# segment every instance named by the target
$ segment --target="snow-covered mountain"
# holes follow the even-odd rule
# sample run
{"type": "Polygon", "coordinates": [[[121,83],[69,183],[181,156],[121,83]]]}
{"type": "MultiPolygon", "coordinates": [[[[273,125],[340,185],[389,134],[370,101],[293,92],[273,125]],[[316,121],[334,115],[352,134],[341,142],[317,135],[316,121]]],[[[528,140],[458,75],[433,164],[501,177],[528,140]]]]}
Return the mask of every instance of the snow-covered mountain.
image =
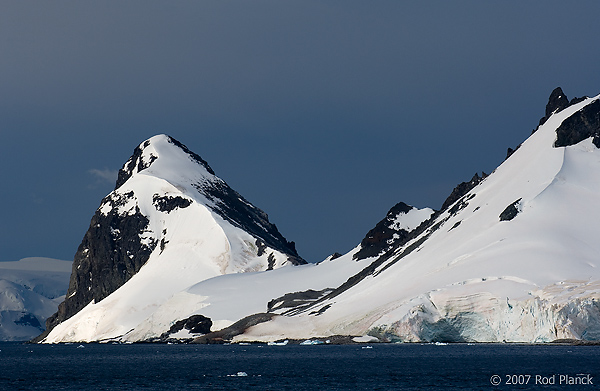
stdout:
{"type": "MultiPolygon", "coordinates": [[[[47,321],[48,332],[40,337],[48,342],[123,338],[152,316],[156,309],[175,294],[201,281],[224,274],[271,270],[284,266],[306,263],[298,256],[293,242],[288,242],[269,221],[265,213],[251,204],[219,178],[202,158],[174,139],[165,135],[158,135],[140,144],[120,171],[115,190],[103,199],[75,256],[73,270],[66,299],[60,305],[57,313],[47,321]]],[[[192,310],[182,318],[170,318],[169,321],[184,321],[196,313],[192,310]]]]}
{"type": "Polygon", "coordinates": [[[64,298],[67,291],[72,262],[46,258],[26,258],[15,262],[0,262],[0,341],[22,341],[29,340],[38,335],[44,330],[44,323],[49,316],[56,312],[58,305],[64,298]]]}
{"type": "Polygon", "coordinates": [[[514,151],[509,151],[510,157],[491,174],[459,185],[441,210],[405,237],[380,243],[377,253],[367,252],[369,265],[335,289],[308,305],[250,328],[238,340],[268,340],[336,335],[370,335],[387,341],[494,341],[545,342],[560,339],[600,340],[600,207],[600,96],[569,101],[559,88],[552,95],[538,129],[514,151]]]}
{"type": "Polygon", "coordinates": [[[49,325],[54,327],[43,342],[114,340],[131,341],[200,337],[195,341],[307,339],[317,337],[369,335],[385,341],[495,341],[544,342],[560,339],[600,340],[600,207],[600,96],[569,100],[559,88],[552,93],[538,129],[516,149],[509,149],[507,158],[493,173],[478,175],[456,187],[438,211],[399,203],[346,255],[335,254],[320,263],[300,265],[294,249],[258,211],[225,185],[201,158],[166,136],[156,136],[138,147],[119,175],[117,189],[103,201],[78,252],[67,299],[49,325]]]}

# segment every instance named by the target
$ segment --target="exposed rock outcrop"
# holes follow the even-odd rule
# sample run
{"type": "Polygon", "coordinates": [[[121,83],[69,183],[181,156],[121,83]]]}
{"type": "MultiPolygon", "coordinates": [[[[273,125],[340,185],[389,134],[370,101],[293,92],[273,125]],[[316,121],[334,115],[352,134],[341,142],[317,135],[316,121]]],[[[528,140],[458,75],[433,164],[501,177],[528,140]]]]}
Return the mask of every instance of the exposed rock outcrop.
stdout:
{"type": "Polygon", "coordinates": [[[540,119],[539,125],[544,124],[551,115],[562,110],[570,105],[570,103],[567,97],[564,93],[561,87],[556,87],[551,93],[545,111],[545,116],[540,119]]]}
{"type": "Polygon", "coordinates": [[[361,248],[354,256],[355,259],[362,259],[379,255],[383,251],[389,247],[392,241],[405,239],[409,233],[404,229],[395,229],[393,226],[394,221],[398,215],[402,213],[407,214],[412,208],[414,208],[402,202],[399,202],[387,212],[386,217],[376,224],[377,225],[367,233],[365,237],[361,242],[361,248]]]}
{"type": "Polygon", "coordinates": [[[567,146],[576,144],[590,137],[593,137],[593,142],[596,147],[600,148],[600,99],[587,105],[582,109],[562,122],[562,124],[556,129],[557,139],[554,146],[559,147],[567,146]]]}

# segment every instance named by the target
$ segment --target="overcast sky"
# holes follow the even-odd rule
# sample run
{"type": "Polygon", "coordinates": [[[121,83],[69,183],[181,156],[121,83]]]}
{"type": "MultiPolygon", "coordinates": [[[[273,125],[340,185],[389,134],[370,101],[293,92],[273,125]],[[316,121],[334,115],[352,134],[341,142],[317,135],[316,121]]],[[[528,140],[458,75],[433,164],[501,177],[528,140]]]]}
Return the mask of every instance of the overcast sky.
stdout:
{"type": "Polygon", "coordinates": [[[208,161],[216,173],[251,202],[265,211],[287,239],[295,241],[301,257],[317,262],[333,252],[348,252],[399,200],[418,207],[439,208],[456,184],[470,179],[475,172],[491,171],[504,160],[507,147],[515,147],[535,129],[552,89],[560,85],[569,97],[600,94],[600,1],[305,1],[10,1],[0,0],[0,245],[0,261],[39,255],[71,260],[101,199],[114,188],[115,174],[140,142],[160,132],[173,136],[208,161]]]}

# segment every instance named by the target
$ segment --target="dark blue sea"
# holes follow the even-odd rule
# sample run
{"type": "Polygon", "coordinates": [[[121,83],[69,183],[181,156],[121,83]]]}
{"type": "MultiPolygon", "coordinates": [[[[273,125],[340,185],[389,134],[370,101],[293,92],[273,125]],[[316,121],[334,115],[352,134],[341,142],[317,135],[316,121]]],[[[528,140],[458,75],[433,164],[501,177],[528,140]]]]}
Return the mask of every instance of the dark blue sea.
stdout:
{"type": "Polygon", "coordinates": [[[600,388],[600,346],[551,346],[498,344],[469,345],[465,344],[436,345],[430,344],[374,344],[369,347],[357,345],[276,346],[204,345],[170,345],[148,344],[117,345],[105,344],[37,345],[17,343],[0,343],[0,390],[273,390],[370,390],[511,390],[515,389],[544,390],[550,389],[589,390],[600,388]]]}

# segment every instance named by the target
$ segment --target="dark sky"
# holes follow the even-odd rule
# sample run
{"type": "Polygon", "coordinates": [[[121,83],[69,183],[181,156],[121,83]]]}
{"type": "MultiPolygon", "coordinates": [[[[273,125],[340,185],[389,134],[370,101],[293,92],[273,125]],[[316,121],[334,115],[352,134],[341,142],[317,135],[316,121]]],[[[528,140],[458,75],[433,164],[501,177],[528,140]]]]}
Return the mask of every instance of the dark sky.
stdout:
{"type": "Polygon", "coordinates": [[[0,2],[0,177],[1,185],[0,260],[15,260],[33,255],[71,260],[101,199],[113,189],[115,174],[140,142],[158,133],[170,134],[207,160],[217,174],[255,205],[265,210],[286,238],[296,242],[299,253],[309,261],[320,261],[332,252],[348,252],[399,200],[420,207],[438,208],[457,183],[470,179],[475,172],[490,172],[504,159],[507,147],[514,147],[527,137],[543,115],[548,96],[559,85],[569,97],[600,94],[599,1],[307,1],[4,1],[0,2]]]}

